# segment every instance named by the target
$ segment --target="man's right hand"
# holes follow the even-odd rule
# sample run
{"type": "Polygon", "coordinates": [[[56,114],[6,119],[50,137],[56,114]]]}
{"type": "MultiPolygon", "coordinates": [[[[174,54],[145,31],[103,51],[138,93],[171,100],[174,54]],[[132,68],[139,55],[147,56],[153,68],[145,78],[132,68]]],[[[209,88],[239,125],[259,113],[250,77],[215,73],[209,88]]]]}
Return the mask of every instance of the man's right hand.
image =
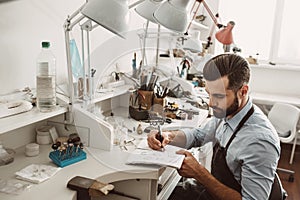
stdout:
{"type": "Polygon", "coordinates": [[[169,139],[170,132],[161,132],[162,142],[157,138],[159,138],[158,135],[159,134],[158,130],[151,130],[149,134],[148,135],[147,139],[149,147],[155,150],[160,150],[166,146],[166,145],[170,143],[170,137],[169,139]]]}

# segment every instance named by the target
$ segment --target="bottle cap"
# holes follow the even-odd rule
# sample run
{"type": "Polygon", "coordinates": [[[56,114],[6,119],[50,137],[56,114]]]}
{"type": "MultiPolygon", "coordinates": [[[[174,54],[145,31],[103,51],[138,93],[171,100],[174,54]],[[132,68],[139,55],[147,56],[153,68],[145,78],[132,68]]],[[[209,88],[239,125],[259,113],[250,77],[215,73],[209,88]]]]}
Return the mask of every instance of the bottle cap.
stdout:
{"type": "Polygon", "coordinates": [[[46,41],[43,41],[42,43],[42,47],[45,48],[49,48],[50,46],[50,42],[46,41]]]}

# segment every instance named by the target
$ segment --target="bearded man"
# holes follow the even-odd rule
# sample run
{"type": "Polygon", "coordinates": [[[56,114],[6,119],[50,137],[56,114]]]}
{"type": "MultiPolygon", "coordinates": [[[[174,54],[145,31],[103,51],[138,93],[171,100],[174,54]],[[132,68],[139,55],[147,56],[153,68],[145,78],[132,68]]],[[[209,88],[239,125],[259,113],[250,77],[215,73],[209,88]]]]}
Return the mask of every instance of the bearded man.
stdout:
{"type": "Polygon", "coordinates": [[[151,131],[148,136],[148,145],[153,149],[158,150],[169,144],[175,145],[188,149],[192,147],[199,147],[209,142],[213,142],[213,155],[210,172],[198,162],[190,152],[186,150],[181,150],[177,153],[185,155],[185,158],[181,167],[178,171],[181,176],[193,179],[196,185],[181,187],[176,187],[169,199],[227,199],[232,200],[239,199],[262,199],[267,200],[270,196],[273,183],[280,154],[280,142],[277,134],[274,128],[266,116],[258,107],[253,104],[249,95],[249,88],[250,72],[249,63],[242,57],[236,54],[221,54],[210,59],[204,66],[203,73],[206,83],[206,90],[209,95],[209,105],[213,110],[213,117],[203,126],[190,129],[182,129],[174,131],[167,131],[162,133],[163,139],[161,143],[157,138],[157,130],[151,131]]]}

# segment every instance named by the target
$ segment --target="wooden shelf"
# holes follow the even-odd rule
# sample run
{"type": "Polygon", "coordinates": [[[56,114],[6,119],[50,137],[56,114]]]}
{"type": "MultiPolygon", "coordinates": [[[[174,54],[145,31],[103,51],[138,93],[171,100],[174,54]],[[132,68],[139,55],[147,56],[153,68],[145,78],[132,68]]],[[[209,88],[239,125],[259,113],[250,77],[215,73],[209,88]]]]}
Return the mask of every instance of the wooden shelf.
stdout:
{"type": "Polygon", "coordinates": [[[44,120],[64,113],[68,111],[66,107],[57,106],[54,111],[45,113],[39,112],[37,108],[35,107],[31,110],[30,111],[18,114],[4,118],[0,119],[0,125],[1,123],[0,130],[0,135],[13,130],[44,120]]]}

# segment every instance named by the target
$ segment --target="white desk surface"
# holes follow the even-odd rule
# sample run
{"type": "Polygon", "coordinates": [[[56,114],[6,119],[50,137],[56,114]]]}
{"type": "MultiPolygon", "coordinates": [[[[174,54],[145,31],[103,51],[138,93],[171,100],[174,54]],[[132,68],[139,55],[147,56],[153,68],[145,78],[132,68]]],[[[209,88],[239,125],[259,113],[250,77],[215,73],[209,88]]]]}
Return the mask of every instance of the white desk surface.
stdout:
{"type": "MultiPolygon", "coordinates": [[[[124,162],[127,152],[120,151],[119,147],[110,152],[107,152],[99,150],[94,150],[104,159],[108,161],[104,163],[98,162],[87,150],[87,159],[68,166],[64,167],[48,180],[39,184],[33,184],[28,190],[24,191],[19,195],[15,195],[0,193],[0,199],[11,200],[25,200],[23,199],[38,200],[42,199],[45,200],[51,200],[55,199],[60,200],[76,199],[76,192],[66,187],[69,180],[76,176],[81,176],[93,179],[96,179],[105,183],[119,181],[119,180],[136,179],[155,179],[157,180],[162,172],[161,168],[152,166],[153,167],[125,166],[124,162]]],[[[24,148],[18,149],[13,163],[4,166],[0,166],[0,178],[6,180],[15,180],[19,182],[27,183],[20,180],[16,179],[14,173],[33,163],[38,164],[47,164],[55,166],[48,157],[48,155],[51,150],[50,145],[40,145],[40,154],[35,157],[26,157],[24,154],[24,148]]]]}
{"type": "MultiPolygon", "coordinates": [[[[81,176],[98,180],[105,183],[111,183],[123,180],[136,179],[158,180],[165,168],[154,166],[142,166],[126,165],[125,162],[129,153],[125,151],[122,151],[119,146],[114,146],[113,151],[107,151],[91,148],[86,148],[87,155],[87,159],[63,168],[56,174],[48,180],[39,184],[33,184],[31,188],[23,192],[19,195],[11,195],[3,193],[0,193],[0,199],[11,200],[19,200],[24,199],[37,200],[43,198],[43,200],[51,200],[55,199],[60,200],[76,199],[76,192],[66,187],[69,180],[76,176],[81,176]]],[[[31,164],[47,164],[55,166],[48,156],[52,148],[48,145],[40,145],[40,154],[36,157],[26,157],[24,154],[24,147],[18,149],[13,163],[4,166],[0,166],[0,179],[9,180],[11,179],[24,182],[15,178],[15,172],[16,172],[31,164]]],[[[168,129],[184,127],[193,127],[197,124],[201,124],[206,119],[208,111],[206,110],[201,110],[199,114],[195,116],[192,120],[174,120],[178,122],[166,124],[162,127],[168,129]]],[[[147,136],[146,132],[139,136],[135,133],[131,133],[136,135],[136,140],[147,136]]],[[[125,123],[130,128],[135,127],[138,122],[132,123],[125,123]]]]}

